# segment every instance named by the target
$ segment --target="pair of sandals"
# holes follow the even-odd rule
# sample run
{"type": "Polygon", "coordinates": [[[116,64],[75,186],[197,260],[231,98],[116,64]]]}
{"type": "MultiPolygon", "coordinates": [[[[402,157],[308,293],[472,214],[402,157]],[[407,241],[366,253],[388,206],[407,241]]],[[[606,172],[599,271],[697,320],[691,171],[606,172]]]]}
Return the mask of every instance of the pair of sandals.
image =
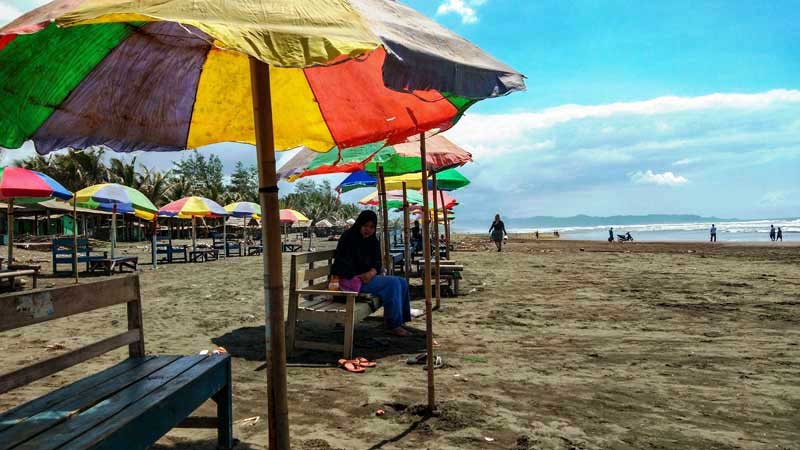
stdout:
{"type": "Polygon", "coordinates": [[[338,362],[340,366],[345,370],[351,373],[361,373],[365,372],[366,368],[372,368],[377,366],[377,362],[372,362],[362,357],[358,357],[351,360],[344,359],[340,359],[338,362]]]}

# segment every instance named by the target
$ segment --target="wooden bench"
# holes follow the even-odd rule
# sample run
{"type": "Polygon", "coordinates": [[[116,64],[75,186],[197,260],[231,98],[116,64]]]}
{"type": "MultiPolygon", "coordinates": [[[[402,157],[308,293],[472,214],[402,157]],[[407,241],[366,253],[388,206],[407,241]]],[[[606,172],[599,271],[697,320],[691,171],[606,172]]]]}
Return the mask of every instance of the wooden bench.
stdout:
{"type": "Polygon", "coordinates": [[[163,240],[156,243],[156,252],[157,256],[164,255],[159,258],[159,262],[169,264],[177,262],[188,262],[188,247],[185,245],[173,245],[172,240],[163,240]]]}
{"type": "Polygon", "coordinates": [[[35,289],[37,286],[38,271],[31,269],[24,270],[16,270],[0,271],[0,280],[8,280],[9,290],[15,290],[15,280],[17,277],[28,276],[32,277],[32,287],[35,289]]]}
{"type": "Polygon", "coordinates": [[[330,268],[333,262],[335,250],[292,255],[290,271],[289,306],[287,325],[287,350],[290,354],[297,348],[342,352],[345,358],[352,358],[355,325],[382,307],[382,303],[379,297],[354,292],[332,291],[327,289],[330,277],[330,268]],[[344,339],[342,344],[337,344],[300,340],[296,338],[297,324],[302,321],[306,321],[333,325],[340,324],[344,326],[344,339]],[[343,302],[337,300],[343,298],[343,302]]]}
{"type": "MultiPolygon", "coordinates": [[[[440,262],[440,279],[445,281],[453,296],[458,296],[459,294],[460,281],[462,278],[462,273],[465,266],[458,264],[452,260],[446,260],[442,259],[440,262]]],[[[424,259],[416,261],[417,276],[421,277],[423,273],[424,259]]],[[[435,275],[435,262],[433,259],[431,262],[432,280],[435,275]]]]}
{"type": "Polygon", "coordinates": [[[74,240],[71,238],[59,238],[53,240],[51,245],[52,257],[52,268],[54,274],[73,273],[77,270],[77,267],[73,267],[74,261],[74,255],[77,249],[78,258],[77,263],[86,263],[86,270],[90,270],[90,265],[92,261],[107,258],[107,252],[92,252],[88,239],[77,239],[77,248],[76,250],[74,240]],[[73,268],[69,271],[59,271],[57,266],[66,264],[73,268]],[[100,253],[96,255],[92,253],[100,253]]]}
{"type": "Polygon", "coordinates": [[[212,248],[199,248],[189,251],[189,262],[207,262],[210,260],[215,260],[215,261],[219,259],[219,250],[212,248]]]}
{"type": "Polygon", "coordinates": [[[221,252],[227,257],[239,257],[243,256],[243,250],[241,242],[232,234],[223,235],[222,233],[211,233],[212,243],[212,248],[213,248],[221,252]]]}
{"type": "Polygon", "coordinates": [[[229,449],[233,446],[232,427],[231,364],[230,355],[154,356],[145,354],[142,320],[142,306],[138,276],[128,276],[97,282],[0,296],[0,332],[11,330],[121,304],[127,304],[128,324],[127,331],[75,350],[0,375],[0,395],[124,346],[128,347],[129,358],[118,364],[60,388],[45,395],[0,414],[0,448],[48,450],[58,448],[83,449],[146,449],[174,427],[218,429],[218,446],[229,449]],[[210,398],[216,403],[217,417],[190,417],[191,413],[210,398]]]}
{"type": "Polygon", "coordinates": [[[138,271],[138,256],[128,256],[124,257],[98,259],[91,261],[90,265],[89,272],[94,272],[97,270],[102,270],[107,275],[112,275],[117,268],[119,273],[123,273],[125,269],[129,269],[134,273],[138,271]]]}
{"type": "Polygon", "coordinates": [[[303,246],[302,244],[289,242],[284,242],[282,245],[282,251],[285,252],[294,253],[302,250],[303,246]]]}

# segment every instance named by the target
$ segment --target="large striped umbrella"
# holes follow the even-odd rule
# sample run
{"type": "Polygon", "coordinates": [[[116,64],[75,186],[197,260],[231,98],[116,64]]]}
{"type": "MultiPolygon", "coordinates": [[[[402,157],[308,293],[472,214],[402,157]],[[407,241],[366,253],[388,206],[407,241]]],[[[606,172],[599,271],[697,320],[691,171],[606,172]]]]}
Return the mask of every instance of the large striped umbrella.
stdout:
{"type": "MultiPolygon", "coordinates": [[[[465,187],[471,182],[456,169],[449,169],[436,174],[438,187],[439,190],[448,191],[456,190],[465,187]]],[[[402,183],[405,181],[408,189],[422,189],[421,173],[412,173],[404,175],[391,177],[386,178],[386,189],[392,190],[402,188],[402,183]]],[[[430,179],[427,185],[431,185],[430,179]]]]}
{"type": "MultiPolygon", "coordinates": [[[[256,143],[259,153],[260,190],[265,216],[264,286],[266,315],[270,323],[266,346],[268,363],[270,448],[289,448],[283,313],[283,284],[280,252],[279,213],[274,151],[304,145],[315,150],[342,149],[381,141],[391,145],[421,134],[448,128],[472,102],[524,89],[523,76],[439,25],[398,2],[387,0],[261,0],[239,1],[200,0],[55,0],[0,28],[0,131],[0,147],[18,148],[29,138],[41,154],[64,147],[82,148],[102,144],[116,151],[185,149],[223,141],[256,143]]],[[[429,406],[434,409],[433,368],[429,364],[429,406]]]]}
{"type": "MultiPolygon", "coordinates": [[[[419,144],[413,142],[385,146],[374,144],[345,150],[341,152],[318,153],[303,148],[279,169],[279,175],[283,178],[293,180],[307,176],[336,173],[350,173],[360,171],[366,171],[373,176],[378,173],[378,165],[383,168],[385,176],[395,176],[421,171],[421,158],[419,144]]],[[[472,161],[472,155],[440,134],[427,139],[426,161],[428,171],[438,172],[451,168],[460,166],[472,161]]]]}
{"type": "Polygon", "coordinates": [[[290,224],[300,222],[310,222],[310,219],[300,212],[292,209],[280,209],[280,222],[283,224],[290,224]]]}
{"type": "Polygon", "coordinates": [[[191,219],[192,223],[192,247],[196,250],[196,218],[215,218],[228,216],[230,214],[221,206],[212,200],[202,197],[194,196],[185,197],[167,204],[157,211],[159,216],[174,217],[182,219],[191,219]]]}
{"type": "MultiPolygon", "coordinates": [[[[247,224],[250,219],[260,219],[262,212],[259,204],[252,202],[237,202],[226,205],[224,209],[233,217],[243,218],[243,232],[246,238],[247,230],[247,224]]],[[[226,252],[227,254],[227,221],[225,221],[223,225],[223,237],[225,244],[226,252]]]]}
{"type": "Polygon", "coordinates": [[[103,183],[84,188],[76,193],[74,200],[79,207],[108,211],[112,212],[112,223],[110,236],[111,240],[111,258],[115,258],[116,238],[116,213],[132,213],[149,220],[153,220],[159,209],[141,192],[133,188],[113,183],[103,183]]]}
{"type": "MultiPolygon", "coordinates": [[[[13,265],[14,214],[13,210],[15,200],[26,202],[46,201],[53,198],[68,200],[72,198],[73,194],[60,184],[45,174],[27,169],[14,167],[0,167],[0,199],[8,202],[7,222],[8,228],[8,247],[7,254],[8,260],[7,264],[13,265]]],[[[73,233],[76,228],[73,224],[73,233]]]]}
{"type": "MultiPolygon", "coordinates": [[[[386,207],[390,209],[396,209],[403,208],[403,190],[392,190],[386,192],[386,207]]],[[[360,204],[370,206],[376,206],[380,205],[379,191],[374,191],[358,201],[360,204]]],[[[407,200],[410,205],[421,205],[423,202],[423,196],[417,191],[407,191],[407,200]]]]}
{"type": "Polygon", "coordinates": [[[377,186],[377,179],[365,171],[357,171],[359,172],[354,172],[347,176],[335,189],[339,193],[345,193],[357,189],[377,186]]]}

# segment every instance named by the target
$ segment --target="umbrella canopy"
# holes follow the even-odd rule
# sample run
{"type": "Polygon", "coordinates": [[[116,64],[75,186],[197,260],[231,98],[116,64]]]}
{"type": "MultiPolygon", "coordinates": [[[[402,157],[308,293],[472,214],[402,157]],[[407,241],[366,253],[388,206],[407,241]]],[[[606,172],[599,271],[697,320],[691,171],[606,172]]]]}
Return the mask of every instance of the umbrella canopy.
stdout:
{"type": "Polygon", "coordinates": [[[256,143],[248,56],[270,65],[273,111],[275,149],[290,149],[303,145],[317,151],[354,147],[375,142],[398,143],[427,130],[447,130],[476,99],[493,97],[524,89],[523,76],[424,16],[399,3],[386,0],[310,0],[302,1],[270,0],[223,2],[212,0],[75,1],[56,0],[21,17],[0,29],[0,112],[0,147],[17,148],[31,138],[40,155],[65,147],[80,148],[102,144],[116,151],[187,149],[220,142],[256,143]]]}
{"type": "MultiPolygon", "coordinates": [[[[392,209],[398,209],[403,207],[403,190],[392,190],[387,192],[387,208],[392,209]]],[[[380,192],[374,191],[360,200],[359,203],[363,205],[374,206],[378,206],[380,202],[379,193],[380,192]]],[[[421,205],[423,202],[423,196],[418,191],[410,190],[407,193],[407,199],[410,205],[421,205]]]]}
{"type": "Polygon", "coordinates": [[[319,221],[314,224],[315,227],[320,228],[330,228],[334,226],[335,225],[328,220],[326,219],[322,219],[324,220],[319,221]]]}
{"type": "Polygon", "coordinates": [[[334,189],[339,193],[345,193],[357,189],[368,187],[373,187],[377,186],[377,179],[371,175],[364,171],[360,171],[356,172],[353,172],[334,189]]]}
{"type": "MultiPolygon", "coordinates": [[[[448,169],[437,174],[437,184],[439,189],[445,191],[450,191],[459,189],[468,185],[470,181],[455,169],[448,169]]],[[[421,173],[413,173],[404,175],[391,177],[386,178],[386,188],[390,190],[402,189],[402,182],[406,182],[408,189],[414,189],[418,190],[422,188],[421,173]]],[[[429,180],[428,185],[431,186],[431,181],[429,180]]]]}
{"type": "MultiPolygon", "coordinates": [[[[440,191],[435,194],[429,190],[428,195],[429,206],[434,204],[434,195],[439,209],[451,209],[458,204],[457,200],[448,194],[443,191],[440,191]]],[[[437,179],[437,184],[439,184],[438,177],[437,179]]]]}
{"type": "Polygon", "coordinates": [[[191,196],[174,201],[166,205],[158,210],[158,215],[161,216],[182,218],[205,217],[222,217],[230,215],[222,206],[212,200],[203,197],[191,196]]]}
{"type": "Polygon", "coordinates": [[[68,200],[72,198],[73,194],[59,183],[48,176],[42,173],[22,168],[12,167],[0,167],[0,200],[20,199],[24,200],[45,200],[54,198],[64,200],[68,200]]]}
{"type": "MultiPolygon", "coordinates": [[[[291,180],[308,176],[335,173],[348,173],[365,170],[372,175],[377,174],[378,165],[383,167],[385,176],[394,176],[421,171],[421,157],[418,142],[411,142],[387,146],[377,144],[362,146],[338,152],[316,153],[308,149],[303,149],[280,168],[279,173],[283,178],[291,180]]],[[[446,169],[460,166],[473,160],[471,154],[456,145],[440,134],[427,139],[427,147],[426,158],[428,170],[439,172],[446,169]]]]}
{"type": "Polygon", "coordinates": [[[76,192],[74,200],[79,207],[106,211],[112,211],[115,205],[117,212],[126,213],[134,213],[143,217],[152,219],[159,210],[146,196],[136,189],[118,184],[110,183],[104,183],[91,186],[76,192]]]}
{"type": "Polygon", "coordinates": [[[307,222],[311,220],[301,213],[295,210],[289,209],[280,209],[280,222],[286,224],[286,223],[307,222]]]}
{"type": "Polygon", "coordinates": [[[257,203],[249,202],[237,202],[226,205],[224,208],[232,217],[245,218],[254,218],[259,219],[261,216],[261,207],[257,203]]]}

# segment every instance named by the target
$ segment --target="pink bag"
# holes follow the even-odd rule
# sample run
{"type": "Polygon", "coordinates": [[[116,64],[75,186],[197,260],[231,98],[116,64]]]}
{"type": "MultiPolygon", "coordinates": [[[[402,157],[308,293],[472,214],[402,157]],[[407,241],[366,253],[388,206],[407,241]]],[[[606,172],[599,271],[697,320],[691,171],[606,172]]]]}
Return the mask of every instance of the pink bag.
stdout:
{"type": "Polygon", "coordinates": [[[362,281],[360,277],[357,276],[350,279],[340,279],[339,284],[341,290],[351,292],[360,292],[362,285],[362,281]]]}

